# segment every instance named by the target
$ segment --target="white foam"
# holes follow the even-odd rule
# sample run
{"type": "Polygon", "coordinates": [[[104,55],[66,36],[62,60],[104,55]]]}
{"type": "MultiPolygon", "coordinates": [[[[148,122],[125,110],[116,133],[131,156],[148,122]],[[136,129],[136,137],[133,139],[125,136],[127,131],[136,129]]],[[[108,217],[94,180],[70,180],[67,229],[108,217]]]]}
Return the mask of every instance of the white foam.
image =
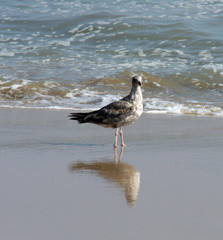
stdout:
{"type": "Polygon", "coordinates": [[[146,57],[147,56],[143,51],[143,49],[139,49],[138,51],[138,55],[141,57],[146,57]]]}
{"type": "Polygon", "coordinates": [[[199,52],[198,56],[202,58],[202,60],[209,60],[213,58],[212,54],[210,54],[212,53],[207,50],[203,50],[199,52]]]}
{"type": "Polygon", "coordinates": [[[202,68],[209,69],[213,70],[215,73],[219,72],[222,76],[223,74],[223,64],[220,64],[211,62],[211,63],[206,64],[202,66],[202,68]]]}
{"type": "Polygon", "coordinates": [[[11,57],[15,56],[15,53],[13,52],[8,51],[6,48],[3,48],[0,52],[0,56],[3,57],[11,57]]]}
{"type": "Polygon", "coordinates": [[[196,101],[189,103],[180,103],[168,101],[165,101],[161,99],[155,98],[153,98],[146,102],[144,111],[148,113],[159,113],[178,114],[182,115],[187,114],[195,115],[210,116],[222,116],[223,118],[223,110],[221,107],[210,104],[202,105],[195,102],[196,101]]]}

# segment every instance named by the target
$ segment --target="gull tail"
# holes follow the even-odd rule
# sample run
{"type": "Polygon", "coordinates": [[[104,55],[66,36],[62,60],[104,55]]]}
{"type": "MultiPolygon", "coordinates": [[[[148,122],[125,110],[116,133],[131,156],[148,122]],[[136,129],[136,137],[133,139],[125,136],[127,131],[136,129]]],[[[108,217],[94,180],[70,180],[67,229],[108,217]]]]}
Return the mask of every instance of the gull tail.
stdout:
{"type": "Polygon", "coordinates": [[[80,123],[81,125],[81,123],[85,123],[88,121],[85,121],[85,119],[89,113],[70,113],[68,117],[71,119],[69,120],[77,120],[79,124],[80,123]]]}

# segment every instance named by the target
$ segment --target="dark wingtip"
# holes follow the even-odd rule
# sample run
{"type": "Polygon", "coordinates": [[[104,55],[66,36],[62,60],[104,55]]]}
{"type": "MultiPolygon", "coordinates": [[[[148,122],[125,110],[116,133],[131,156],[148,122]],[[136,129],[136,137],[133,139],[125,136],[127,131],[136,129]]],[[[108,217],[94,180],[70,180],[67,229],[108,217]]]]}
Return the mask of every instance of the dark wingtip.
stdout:
{"type": "Polygon", "coordinates": [[[72,118],[74,118],[74,115],[71,113],[66,117],[70,118],[70,120],[76,120],[72,118]]]}
{"type": "Polygon", "coordinates": [[[85,123],[84,119],[85,117],[85,113],[71,113],[67,116],[71,119],[68,120],[75,120],[79,122],[77,123],[85,123]]]}

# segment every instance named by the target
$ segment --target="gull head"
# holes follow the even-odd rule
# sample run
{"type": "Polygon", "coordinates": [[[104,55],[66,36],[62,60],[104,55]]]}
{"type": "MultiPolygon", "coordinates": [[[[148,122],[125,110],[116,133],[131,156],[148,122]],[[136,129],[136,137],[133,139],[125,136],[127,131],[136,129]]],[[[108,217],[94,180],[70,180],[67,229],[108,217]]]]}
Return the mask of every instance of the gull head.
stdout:
{"type": "Polygon", "coordinates": [[[134,76],[132,79],[132,86],[137,88],[139,85],[141,88],[142,82],[142,77],[140,76],[134,76]]]}

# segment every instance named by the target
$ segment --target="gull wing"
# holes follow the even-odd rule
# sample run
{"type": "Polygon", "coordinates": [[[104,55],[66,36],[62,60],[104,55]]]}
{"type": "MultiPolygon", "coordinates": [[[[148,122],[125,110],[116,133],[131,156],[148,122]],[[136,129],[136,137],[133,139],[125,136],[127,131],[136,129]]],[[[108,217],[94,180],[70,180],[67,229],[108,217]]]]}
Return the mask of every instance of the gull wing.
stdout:
{"type": "Polygon", "coordinates": [[[89,122],[101,125],[109,125],[106,127],[116,127],[117,123],[121,121],[128,116],[130,116],[132,113],[134,108],[132,104],[126,101],[116,101],[104,107],[99,110],[88,114],[84,120],[87,122],[89,122]]]}

